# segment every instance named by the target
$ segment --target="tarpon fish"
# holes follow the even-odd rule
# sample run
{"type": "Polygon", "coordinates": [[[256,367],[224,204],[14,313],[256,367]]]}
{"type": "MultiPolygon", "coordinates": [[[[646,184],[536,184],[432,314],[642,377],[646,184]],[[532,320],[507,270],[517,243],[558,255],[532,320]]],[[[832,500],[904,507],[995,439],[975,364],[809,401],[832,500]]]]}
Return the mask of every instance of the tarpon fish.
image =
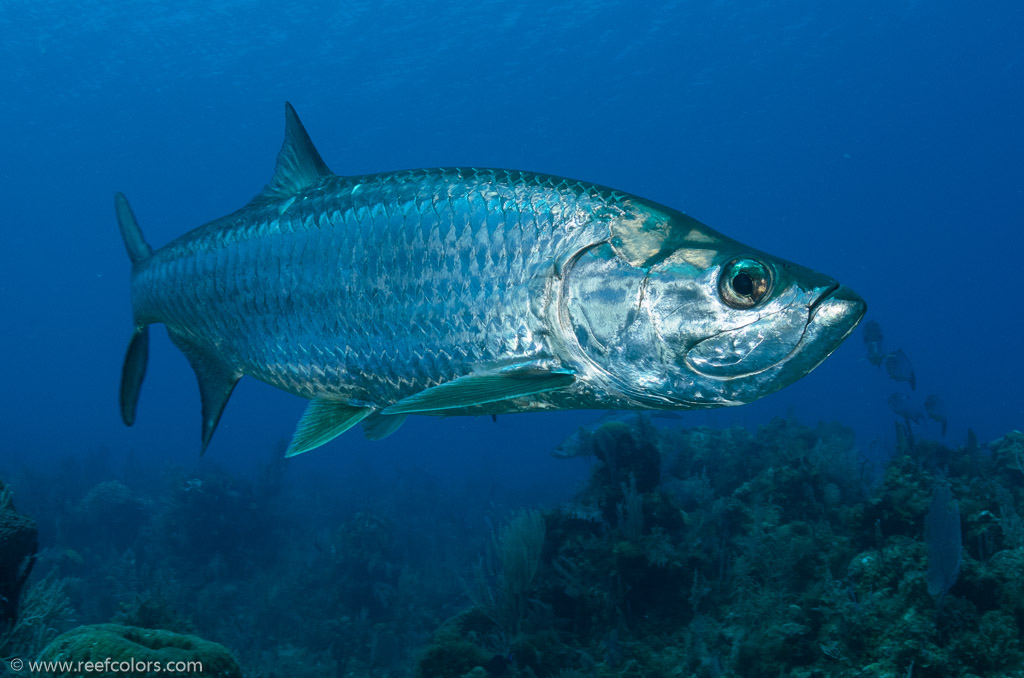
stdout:
{"type": "Polygon", "coordinates": [[[123,366],[120,395],[122,420],[132,425],[148,355],[148,325],[162,322],[197,374],[202,402],[202,450],[206,449],[236,382],[245,374],[310,400],[286,453],[290,456],[318,447],[360,422],[371,439],[391,434],[408,414],[471,415],[584,408],[677,410],[746,404],[792,383],[819,365],[852,331],[866,311],[863,299],[831,278],[736,242],[681,212],[628,193],[572,179],[522,171],[472,168],[421,169],[340,177],[329,171],[291,105],[286,104],[286,133],[271,183],[242,209],[193,230],[155,251],[148,245],[123,194],[116,195],[116,215],[132,264],[133,334],[123,366]]]}

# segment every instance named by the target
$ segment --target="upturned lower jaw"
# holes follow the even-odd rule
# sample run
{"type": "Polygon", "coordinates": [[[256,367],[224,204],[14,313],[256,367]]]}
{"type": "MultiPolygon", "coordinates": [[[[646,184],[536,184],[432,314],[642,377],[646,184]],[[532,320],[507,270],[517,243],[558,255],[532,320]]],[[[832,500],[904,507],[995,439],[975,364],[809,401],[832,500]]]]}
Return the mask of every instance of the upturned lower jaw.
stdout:
{"type": "Polygon", "coordinates": [[[752,388],[748,385],[731,394],[736,401],[749,402],[782,388],[807,375],[831,355],[860,322],[866,311],[866,302],[852,290],[841,284],[830,288],[808,308],[808,322],[800,341],[787,357],[772,367],[756,375],[749,375],[752,380],[762,379],[761,385],[752,388]],[[745,391],[757,391],[755,397],[747,399],[745,391]]]}
{"type": "Polygon", "coordinates": [[[858,324],[866,312],[866,302],[850,288],[841,285],[837,285],[821,296],[810,308],[809,323],[823,322],[830,326],[838,328],[848,322],[848,328],[837,339],[837,343],[847,336],[858,324]],[[818,314],[826,314],[825,318],[817,319],[818,314]]]}
{"type": "Polygon", "coordinates": [[[841,287],[838,283],[834,283],[821,294],[809,307],[809,321],[813,320],[814,315],[819,305],[827,299],[841,287]]]}
{"type": "Polygon", "coordinates": [[[831,355],[860,322],[866,311],[866,302],[848,287],[837,285],[821,296],[809,309],[808,323],[801,341],[790,357],[788,369],[800,371],[787,382],[788,384],[809,373],[831,355]]]}

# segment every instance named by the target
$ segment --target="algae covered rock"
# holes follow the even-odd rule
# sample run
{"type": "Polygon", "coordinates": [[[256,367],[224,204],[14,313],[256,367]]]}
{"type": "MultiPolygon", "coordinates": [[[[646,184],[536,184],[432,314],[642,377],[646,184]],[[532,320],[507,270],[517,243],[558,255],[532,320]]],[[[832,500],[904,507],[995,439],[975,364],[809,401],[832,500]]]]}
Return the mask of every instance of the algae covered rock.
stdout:
{"type": "Polygon", "coordinates": [[[95,485],[84,497],[75,512],[76,527],[80,527],[83,534],[88,536],[90,547],[94,548],[98,546],[122,551],[132,545],[147,517],[146,503],[121,482],[117,480],[108,480],[95,485]]]}
{"type": "Polygon", "coordinates": [[[80,626],[59,636],[42,651],[38,660],[45,662],[65,662],[66,669],[53,671],[50,675],[68,678],[89,678],[122,676],[126,673],[136,676],[158,676],[173,670],[179,673],[201,674],[209,678],[241,678],[242,674],[237,662],[223,646],[193,636],[168,631],[110,624],[80,626]]]}

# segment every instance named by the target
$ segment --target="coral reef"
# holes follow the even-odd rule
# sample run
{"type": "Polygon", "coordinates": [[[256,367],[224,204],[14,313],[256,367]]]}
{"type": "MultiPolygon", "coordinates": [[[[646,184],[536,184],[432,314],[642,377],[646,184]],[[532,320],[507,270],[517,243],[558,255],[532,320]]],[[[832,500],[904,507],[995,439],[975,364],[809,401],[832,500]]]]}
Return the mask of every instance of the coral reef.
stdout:
{"type": "Polygon", "coordinates": [[[52,569],[45,577],[33,581],[22,595],[18,617],[14,624],[0,634],[0,657],[34,657],[59,634],[60,630],[68,627],[72,621],[73,610],[66,592],[67,579],[59,578],[52,569]]]}
{"type": "Polygon", "coordinates": [[[442,627],[420,662],[421,678],[461,678],[468,675],[541,678],[565,674],[611,678],[838,676],[945,678],[955,676],[1023,676],[1024,589],[1017,574],[1024,563],[1024,472],[1018,440],[1013,434],[993,444],[991,450],[951,450],[933,442],[905,443],[878,477],[856,451],[853,432],[837,423],[810,427],[778,418],[755,434],[742,429],[656,429],[641,419],[636,426],[608,423],[585,439],[596,462],[589,482],[572,503],[545,514],[547,540],[518,635],[501,634],[489,614],[461,614],[442,627]],[[926,550],[925,520],[935,495],[943,511],[953,497],[961,513],[950,513],[926,550]],[[930,585],[927,551],[943,572],[940,586],[930,585]],[[494,656],[511,658],[496,671],[485,662],[494,656]],[[956,523],[962,513],[965,549],[961,552],[956,523]]]}
{"type": "Polygon", "coordinates": [[[5,632],[16,623],[19,611],[19,604],[22,590],[32,570],[38,548],[38,534],[35,520],[16,511],[10,490],[0,481],[0,633],[5,632]]]}
{"type": "Polygon", "coordinates": [[[70,678],[85,678],[89,676],[117,676],[125,674],[148,677],[162,675],[167,672],[200,674],[217,678],[241,678],[242,674],[237,662],[223,646],[193,636],[164,631],[112,624],[98,624],[78,627],[61,635],[43,650],[39,657],[39,662],[57,662],[71,668],[51,668],[49,675],[70,678]],[[84,668],[88,662],[93,663],[93,668],[84,668]]]}
{"type": "MultiPolygon", "coordinates": [[[[448,484],[412,467],[382,475],[363,462],[334,477],[286,479],[279,458],[246,474],[201,465],[193,470],[136,467],[131,477],[109,478],[90,466],[91,477],[55,489],[46,470],[22,472],[17,490],[39,523],[46,547],[35,556],[34,538],[4,543],[22,544],[15,576],[24,583],[17,622],[0,628],[0,657],[34,657],[70,624],[116,623],[75,634],[104,633],[91,643],[116,655],[131,627],[132,638],[160,643],[194,634],[228,647],[248,676],[374,678],[666,678],[1024,677],[1024,435],[1013,431],[986,446],[971,437],[957,449],[897,430],[895,450],[861,454],[853,430],[835,422],[809,426],[778,418],[758,430],[671,427],[644,417],[618,415],[582,430],[556,452],[575,473],[575,491],[567,483],[542,511],[535,497],[498,497],[502,484],[489,475],[448,484]]],[[[33,521],[14,511],[7,492],[0,513],[22,528],[33,521]]],[[[71,634],[49,646],[83,652],[85,640],[71,634]]]]}
{"type": "Polygon", "coordinates": [[[76,539],[69,535],[69,542],[81,549],[109,549],[113,551],[121,551],[133,544],[149,513],[146,503],[119,480],[108,480],[99,483],[89,490],[79,504],[74,513],[74,535],[76,539]]]}

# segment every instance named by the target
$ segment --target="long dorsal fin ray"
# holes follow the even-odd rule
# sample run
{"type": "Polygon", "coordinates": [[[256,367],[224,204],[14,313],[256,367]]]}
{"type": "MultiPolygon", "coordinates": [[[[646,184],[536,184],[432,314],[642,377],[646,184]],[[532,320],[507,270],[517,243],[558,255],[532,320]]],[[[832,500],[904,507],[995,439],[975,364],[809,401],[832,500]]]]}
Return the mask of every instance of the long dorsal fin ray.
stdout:
{"type": "Polygon", "coordinates": [[[561,389],[571,385],[575,380],[575,375],[565,370],[541,370],[528,366],[514,366],[496,372],[463,376],[411,395],[382,410],[382,414],[389,415],[439,411],[463,408],[561,389]]]}
{"type": "Polygon", "coordinates": [[[197,379],[201,396],[202,418],[201,454],[204,454],[216,429],[222,414],[235,386],[242,375],[237,371],[232,369],[220,359],[183,337],[170,333],[171,339],[185,355],[193,369],[197,379]]]}
{"type": "Polygon", "coordinates": [[[146,241],[126,197],[118,191],[115,195],[115,210],[120,231],[131,261],[133,265],[148,258],[153,254],[152,248],[146,241]]]}
{"type": "Polygon", "coordinates": [[[332,174],[320,155],[292,105],[287,101],[285,105],[286,121],[284,141],[277,157],[275,172],[271,181],[256,199],[285,199],[293,196],[323,178],[332,174]]]}
{"type": "Polygon", "coordinates": [[[343,402],[315,399],[307,406],[285,455],[289,457],[297,455],[325,444],[361,421],[373,412],[373,408],[349,405],[343,402]]]}

